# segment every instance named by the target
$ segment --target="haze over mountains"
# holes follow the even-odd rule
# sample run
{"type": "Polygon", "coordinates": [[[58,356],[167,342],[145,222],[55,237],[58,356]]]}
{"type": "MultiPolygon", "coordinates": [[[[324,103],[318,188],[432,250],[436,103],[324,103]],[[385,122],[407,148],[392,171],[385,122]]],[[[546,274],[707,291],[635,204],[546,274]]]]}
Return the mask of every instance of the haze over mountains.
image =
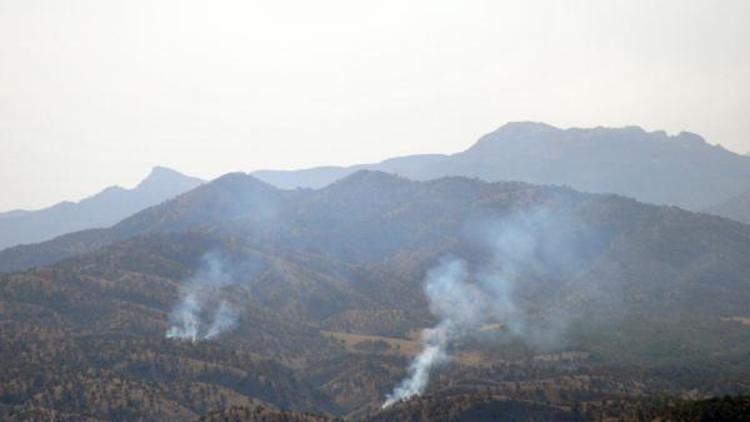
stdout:
{"type": "Polygon", "coordinates": [[[318,188],[360,169],[380,170],[417,180],[424,180],[453,175],[476,177],[489,181],[513,180],[539,184],[567,185],[581,191],[599,193],[615,193],[651,203],[674,205],[693,210],[709,209],[750,189],[750,157],[739,155],[708,143],[698,135],[686,131],[672,137],[662,131],[648,132],[636,126],[622,128],[560,129],[543,123],[516,122],[509,123],[486,135],[465,151],[450,155],[420,155],[395,158],[378,163],[343,167],[324,167],[293,171],[264,170],[252,173],[258,178],[282,188],[310,187],[318,188]]]}
{"type": "MultiPolygon", "coordinates": [[[[651,203],[673,205],[697,211],[705,211],[746,223],[750,221],[750,157],[738,155],[717,146],[708,145],[700,136],[690,133],[668,136],[663,131],[647,132],[637,127],[613,129],[604,128],[563,130],[542,123],[516,122],[507,124],[482,138],[466,151],[450,155],[421,155],[393,158],[379,163],[340,167],[323,167],[292,171],[261,170],[251,173],[258,178],[282,189],[294,189],[299,187],[320,188],[361,169],[372,169],[399,175],[416,180],[425,180],[453,175],[475,177],[489,181],[515,180],[538,184],[568,185],[578,190],[597,193],[615,193],[651,203]]],[[[157,167],[133,190],[114,186],[76,203],[63,202],[46,209],[31,211],[19,210],[0,213],[0,249],[48,240],[60,235],[86,229],[108,227],[135,213],[200,185],[202,181],[162,167],[157,167]]]]}
{"type": "Polygon", "coordinates": [[[202,180],[184,175],[173,170],[162,167],[155,167],[148,176],[135,187],[130,189],[113,186],[78,202],[62,202],[46,209],[29,211],[25,210],[18,210],[0,213],[0,249],[20,244],[26,244],[44,241],[63,234],[85,229],[107,227],[145,208],[157,204],[189,190],[201,184],[202,180]]]}
{"type": "MultiPolygon", "coordinates": [[[[68,256],[95,251],[107,245],[138,237],[160,234],[193,233],[216,238],[230,237],[267,248],[329,256],[343,263],[377,262],[397,256],[401,253],[415,254],[437,249],[446,251],[461,246],[469,223],[520,212],[528,214],[541,206],[565,225],[539,226],[555,236],[572,231],[576,234],[576,250],[583,251],[570,262],[560,263],[559,271],[573,271],[579,278],[586,262],[602,264],[610,248],[624,248],[608,257],[622,265],[631,258],[630,278],[642,272],[633,282],[658,279],[661,272],[675,264],[675,270],[693,268],[681,275],[697,282],[711,278],[701,276],[702,271],[723,271],[721,282],[743,287],[747,280],[740,270],[750,264],[745,258],[750,251],[750,227],[708,215],[697,214],[671,207],[657,207],[618,196],[584,194],[565,188],[538,186],[515,182],[490,183],[459,177],[453,177],[417,182],[380,172],[362,170],[320,190],[280,190],[241,172],[228,174],[165,203],[142,211],[109,228],[69,234],[33,247],[26,252],[44,264],[53,263],[65,257],[46,259],[44,244],[53,243],[70,252],[68,256]],[[659,244],[671,246],[659,252],[659,244]],[[669,259],[658,259],[663,254],[669,254],[669,259]],[[683,245],[678,254],[676,245],[683,245]],[[738,274],[725,272],[730,268],[738,274]]],[[[731,303],[743,304],[734,289],[732,295],[721,300],[727,313],[731,313],[731,303]]],[[[0,268],[5,269],[7,253],[0,254],[0,268]]],[[[680,278],[665,277],[665,281],[680,286],[680,278]]],[[[665,302],[649,297],[654,305],[665,306],[665,302]]],[[[609,281],[620,278],[612,274],[604,279],[609,281]]]]}
{"type": "Polygon", "coordinates": [[[198,1],[0,1],[0,265],[0,422],[486,422],[663,422],[750,421],[750,151],[750,89],[750,0],[524,1],[198,1]]]}
{"type": "MultiPolygon", "coordinates": [[[[394,158],[376,164],[347,167],[325,167],[294,171],[257,171],[252,174],[257,178],[284,189],[304,187],[320,188],[362,169],[375,169],[417,180],[426,180],[452,175],[463,175],[484,180],[519,180],[539,184],[567,185],[579,190],[594,192],[617,193],[647,202],[668,204],[719,215],[746,223],[750,222],[750,157],[741,156],[707,143],[697,135],[688,133],[668,137],[663,131],[647,132],[637,127],[613,129],[604,128],[563,130],[542,123],[516,122],[507,124],[482,138],[466,151],[451,155],[422,155],[394,158]]],[[[130,190],[114,187],[74,204],[67,202],[40,211],[16,211],[0,214],[0,228],[3,232],[0,247],[52,238],[67,233],[71,235],[37,244],[22,245],[0,251],[0,271],[12,271],[55,262],[60,259],[90,250],[99,243],[87,240],[92,236],[102,241],[95,230],[76,233],[77,230],[109,226],[134,213],[200,185],[203,181],[157,166],[136,188],[130,190]]]]}
{"type": "Polygon", "coordinates": [[[291,172],[230,173],[206,183],[160,167],[133,190],[110,189],[70,207],[70,215],[54,209],[6,214],[0,221],[63,221],[71,216],[111,219],[100,227],[67,233],[42,242],[0,250],[0,418],[12,420],[45,419],[166,420],[208,418],[323,420],[339,416],[356,420],[507,419],[595,420],[627,414],[634,419],[663,414],[664,403],[643,402],[650,397],[697,397],[750,393],[750,260],[750,225],[670,205],[654,205],[613,193],[584,193],[564,185],[581,185],[591,191],[615,189],[699,210],[714,200],[721,204],[710,211],[742,221],[749,158],[733,154],[688,133],[672,137],[635,128],[561,130],[543,124],[519,123],[503,126],[461,154],[402,157],[374,165],[387,171],[334,167],[291,172]],[[415,355],[434,346],[427,335],[449,325],[439,352],[445,356],[428,368],[418,396],[380,408],[397,385],[414,374],[415,355]],[[304,182],[321,188],[279,189],[260,176],[289,188],[304,182]],[[537,182],[483,180],[506,178],[537,182]]]}
{"type": "Polygon", "coordinates": [[[523,418],[565,414],[574,420],[603,411],[608,402],[662,394],[718,394],[747,392],[750,334],[742,322],[750,302],[750,226],[713,216],[644,203],[611,194],[584,194],[565,188],[513,182],[489,183],[457,176],[417,182],[382,172],[359,171],[320,190],[280,190],[244,173],[228,174],[163,203],[140,212],[111,227],[62,236],[53,241],[3,252],[0,261],[8,270],[10,251],[22,252],[25,264],[46,266],[0,277],[1,371],[0,415],[64,415],[72,420],[86,415],[101,419],[188,419],[230,406],[324,413],[360,419],[397,420],[427,410],[432,414],[490,407],[495,415],[518,415],[523,418]],[[422,286],[423,274],[446,256],[462,257],[470,271],[491,271],[497,234],[508,228],[513,233],[512,254],[526,251],[525,265],[513,271],[512,313],[489,331],[478,330],[451,345],[452,360],[436,370],[425,398],[379,411],[384,397],[403,376],[420,345],[414,333],[437,323],[422,286]],[[220,257],[219,278],[233,281],[205,286],[212,296],[194,316],[200,329],[208,328],[214,304],[221,300],[236,311],[236,323],[214,339],[194,342],[165,338],[187,281],[200,272],[207,255],[220,257]],[[516,317],[524,329],[509,328],[516,317]]]}

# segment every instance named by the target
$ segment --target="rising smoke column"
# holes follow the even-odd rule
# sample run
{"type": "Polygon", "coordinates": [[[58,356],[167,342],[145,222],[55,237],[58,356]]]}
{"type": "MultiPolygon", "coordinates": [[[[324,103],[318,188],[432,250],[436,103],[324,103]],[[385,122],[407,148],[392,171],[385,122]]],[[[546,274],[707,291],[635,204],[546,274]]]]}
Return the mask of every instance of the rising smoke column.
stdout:
{"type": "Polygon", "coordinates": [[[172,323],[166,334],[166,338],[172,338],[189,340],[194,342],[198,340],[198,332],[200,324],[200,320],[199,313],[202,307],[196,296],[196,292],[185,293],[182,301],[175,306],[170,314],[169,318],[172,323]]]}
{"type": "Polygon", "coordinates": [[[422,341],[424,345],[422,352],[414,359],[409,368],[409,376],[403,380],[394,390],[391,394],[387,395],[386,400],[381,408],[387,408],[397,401],[419,395],[425,390],[428,384],[431,368],[444,362],[449,358],[446,353],[449,331],[448,326],[450,322],[446,321],[446,323],[435,327],[431,329],[427,329],[422,332],[422,341]]]}
{"type": "Polygon", "coordinates": [[[234,278],[224,270],[224,263],[220,256],[214,253],[208,253],[202,259],[202,264],[195,274],[182,284],[180,290],[181,299],[175,306],[169,316],[171,325],[166,334],[166,338],[192,341],[209,340],[232,328],[236,325],[239,313],[223,296],[226,288],[234,284],[234,278]]]}
{"type": "Polygon", "coordinates": [[[382,407],[385,408],[400,400],[422,394],[427,387],[432,369],[448,360],[447,348],[450,342],[461,336],[464,332],[468,331],[482,318],[483,308],[481,292],[475,285],[468,283],[467,265],[463,260],[454,258],[445,258],[434,268],[428,272],[425,282],[425,291],[433,314],[441,317],[441,321],[433,328],[423,330],[422,335],[423,350],[416,356],[409,369],[409,376],[400,383],[388,397],[382,407]]]}
{"type": "Polygon", "coordinates": [[[238,317],[238,311],[226,302],[222,301],[213,316],[213,321],[207,331],[203,338],[209,340],[214,338],[226,331],[230,330],[236,326],[238,317]]]}
{"type": "MultiPolygon", "coordinates": [[[[449,360],[448,347],[456,340],[479,331],[486,323],[501,321],[509,333],[524,337],[528,329],[526,317],[515,301],[516,280],[526,273],[535,272],[544,266],[544,259],[540,260],[538,254],[550,254],[549,250],[539,252],[540,239],[549,240],[549,231],[555,228],[556,222],[543,210],[536,210],[482,226],[483,236],[482,243],[490,249],[492,259],[470,274],[466,261],[460,258],[445,258],[435,267],[428,272],[425,279],[425,290],[431,313],[441,319],[435,327],[422,331],[423,350],[411,363],[408,376],[387,396],[382,408],[386,408],[397,402],[423,393],[428,384],[431,370],[449,360]]],[[[553,234],[555,248],[568,246],[553,234]]]]}

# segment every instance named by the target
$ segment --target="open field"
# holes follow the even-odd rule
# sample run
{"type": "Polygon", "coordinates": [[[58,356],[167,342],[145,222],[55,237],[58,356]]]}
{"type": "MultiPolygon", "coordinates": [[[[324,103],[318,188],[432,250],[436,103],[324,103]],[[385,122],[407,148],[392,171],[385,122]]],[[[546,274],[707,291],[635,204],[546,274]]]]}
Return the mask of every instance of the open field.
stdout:
{"type": "MultiPolygon", "coordinates": [[[[417,340],[419,335],[413,336],[409,339],[371,335],[328,331],[322,330],[321,334],[343,341],[348,351],[353,352],[373,352],[394,355],[401,355],[411,357],[415,356],[422,351],[422,344],[417,340]],[[365,342],[370,342],[374,343],[383,342],[388,346],[387,348],[371,349],[362,347],[365,342]]],[[[455,356],[453,356],[453,360],[463,365],[472,366],[479,366],[483,365],[485,361],[479,352],[472,351],[461,351],[455,356]]]]}
{"type": "Polygon", "coordinates": [[[388,345],[387,349],[382,350],[382,353],[389,354],[397,354],[409,356],[413,356],[417,354],[421,351],[421,346],[420,342],[415,340],[381,336],[349,333],[329,331],[323,330],[321,334],[340,340],[344,341],[345,345],[349,351],[358,351],[357,345],[367,341],[376,342],[384,342],[388,345]]]}
{"type": "Polygon", "coordinates": [[[731,316],[729,317],[722,317],[721,320],[727,322],[738,322],[744,325],[750,326],[750,317],[736,316],[731,316]]]}

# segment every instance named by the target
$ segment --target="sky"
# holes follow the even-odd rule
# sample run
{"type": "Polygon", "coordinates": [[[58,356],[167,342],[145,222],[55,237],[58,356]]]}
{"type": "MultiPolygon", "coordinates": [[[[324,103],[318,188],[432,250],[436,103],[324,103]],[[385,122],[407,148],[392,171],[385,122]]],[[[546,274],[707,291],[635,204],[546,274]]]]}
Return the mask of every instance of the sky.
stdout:
{"type": "Polygon", "coordinates": [[[131,188],[157,164],[207,179],[229,172],[374,162],[390,157],[418,153],[453,153],[467,148],[482,135],[512,120],[542,121],[559,127],[636,126],[675,133],[685,130],[701,134],[710,142],[741,153],[750,151],[750,87],[750,2],[743,0],[562,0],[558,1],[400,0],[233,1],[161,0],[0,0],[0,210],[41,208],[65,199],[78,200],[113,184],[131,188]]]}

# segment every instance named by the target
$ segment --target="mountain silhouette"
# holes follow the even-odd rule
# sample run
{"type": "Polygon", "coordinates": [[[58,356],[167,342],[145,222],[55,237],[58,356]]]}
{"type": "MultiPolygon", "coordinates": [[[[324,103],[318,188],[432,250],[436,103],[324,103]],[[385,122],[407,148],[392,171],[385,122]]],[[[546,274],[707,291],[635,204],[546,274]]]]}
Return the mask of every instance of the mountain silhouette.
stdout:
{"type": "Polygon", "coordinates": [[[750,189],[750,157],[735,154],[718,146],[710,145],[698,135],[686,131],[670,137],[663,131],[648,132],[636,126],[622,128],[560,129],[543,123],[525,122],[511,122],[482,137],[465,151],[449,155],[419,155],[394,158],[379,163],[357,165],[349,167],[323,167],[292,171],[261,170],[253,173],[256,177],[282,188],[291,189],[299,187],[319,188],[360,169],[380,170],[417,180],[424,180],[448,176],[476,177],[489,181],[513,180],[539,184],[567,185],[581,191],[596,193],[614,193],[656,204],[676,205],[691,210],[707,209],[750,189]]]}
{"type": "Polygon", "coordinates": [[[132,189],[125,189],[117,186],[109,187],[98,193],[77,202],[64,201],[48,208],[33,211],[19,210],[0,213],[0,249],[20,244],[29,244],[47,240],[63,234],[87,229],[109,227],[122,219],[143,209],[160,203],[201,184],[200,180],[163,167],[154,167],[148,176],[132,189]]]}

